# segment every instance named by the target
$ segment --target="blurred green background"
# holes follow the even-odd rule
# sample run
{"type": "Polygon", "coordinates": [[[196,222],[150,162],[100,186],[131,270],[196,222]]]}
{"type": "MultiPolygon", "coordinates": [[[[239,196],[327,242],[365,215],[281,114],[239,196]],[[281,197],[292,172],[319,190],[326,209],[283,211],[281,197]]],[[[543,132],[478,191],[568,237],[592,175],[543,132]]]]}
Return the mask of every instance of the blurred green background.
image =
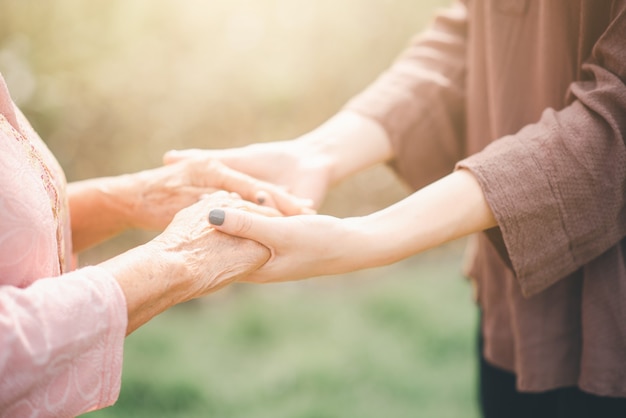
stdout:
{"type": "MultiPolygon", "coordinates": [[[[210,0],[54,0],[0,0],[0,69],[16,101],[62,164],[69,181],[140,170],[160,164],[164,151],[189,147],[222,148],[295,137],[323,122],[385,69],[418,30],[428,23],[436,9],[450,3],[443,0],[341,0],[210,0]]],[[[97,417],[468,417],[476,417],[474,349],[476,318],[469,285],[459,274],[464,242],[456,242],[394,265],[333,278],[321,278],[299,283],[259,286],[237,284],[210,297],[173,308],[127,338],[121,397],[115,406],[87,415],[97,417]]],[[[333,189],[320,212],[341,216],[370,213],[404,197],[409,191],[382,165],[360,174],[333,189]]],[[[81,255],[81,264],[92,264],[153,237],[152,233],[131,231],[81,255]]]]}

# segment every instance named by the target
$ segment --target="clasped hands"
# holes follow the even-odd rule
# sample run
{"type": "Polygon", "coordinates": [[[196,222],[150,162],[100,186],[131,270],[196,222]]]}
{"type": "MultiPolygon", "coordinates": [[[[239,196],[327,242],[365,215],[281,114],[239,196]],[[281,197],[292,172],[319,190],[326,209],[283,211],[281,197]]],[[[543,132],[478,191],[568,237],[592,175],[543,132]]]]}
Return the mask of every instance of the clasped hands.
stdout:
{"type": "MultiPolygon", "coordinates": [[[[270,218],[298,218],[313,214],[326,188],[325,176],[322,164],[313,164],[299,152],[292,151],[279,143],[220,151],[193,150],[167,153],[162,167],[118,177],[110,178],[109,182],[100,183],[100,192],[116,197],[114,206],[123,214],[118,217],[125,220],[124,228],[165,229],[162,233],[147,244],[154,256],[179,269],[174,275],[186,279],[176,284],[182,291],[186,286],[189,293],[183,300],[205,295],[236,280],[263,282],[290,279],[280,273],[270,279],[264,274],[260,276],[254,273],[276,254],[275,247],[266,238],[283,236],[284,232],[268,231],[267,237],[250,238],[216,231],[215,226],[208,222],[211,209],[223,210],[227,208],[270,218]],[[168,254],[179,261],[168,260],[168,254]]],[[[281,231],[290,229],[286,225],[281,231]]]]}
{"type": "Polygon", "coordinates": [[[189,270],[183,275],[195,277],[196,284],[204,282],[205,290],[197,290],[190,298],[198,294],[209,293],[235,280],[244,280],[271,257],[262,240],[252,240],[217,232],[209,222],[210,210],[230,208],[269,217],[283,217],[315,213],[313,200],[290,194],[290,185],[278,184],[262,180],[227,166],[207,150],[194,155],[177,159],[165,158],[166,165],[158,168],[135,173],[125,187],[117,188],[116,192],[132,197],[125,199],[127,217],[132,227],[144,229],[165,229],[150,245],[161,244],[159,255],[171,248],[173,254],[183,255],[185,268],[189,270]],[[217,266],[219,271],[198,281],[205,271],[213,271],[217,266]]]}
{"type": "MultiPolygon", "coordinates": [[[[410,256],[458,238],[496,226],[496,221],[476,178],[469,170],[459,169],[426,186],[392,205],[364,216],[341,218],[295,211],[286,217],[265,216],[257,211],[244,211],[213,204],[208,205],[210,223],[215,230],[262,244],[269,252],[269,259],[258,269],[252,271],[241,280],[260,283],[296,280],[325,275],[332,275],[391,264],[410,256]]],[[[165,162],[171,164],[191,159],[208,162],[216,160],[265,182],[281,185],[298,196],[311,199],[315,208],[319,205],[329,187],[338,180],[390,154],[388,140],[373,141],[377,145],[366,147],[362,145],[363,132],[358,129],[366,122],[360,120],[354,133],[343,137],[356,138],[349,148],[337,149],[337,137],[322,130],[290,141],[257,144],[221,151],[199,150],[174,151],[165,154],[165,162]],[[352,147],[360,147],[357,152],[352,147]]]]}
{"type": "Polygon", "coordinates": [[[129,275],[129,283],[123,283],[129,306],[130,331],[150,316],[176,303],[207,294],[234,281],[261,283],[296,280],[325,275],[331,275],[390,264],[438,245],[497,225],[476,178],[466,169],[457,170],[390,206],[365,216],[342,218],[313,214],[331,185],[349,175],[378,162],[388,161],[392,154],[386,132],[370,119],[344,113],[311,132],[293,140],[262,143],[224,150],[199,150],[169,151],[164,157],[165,166],[131,175],[127,181],[115,179],[99,188],[102,195],[122,196],[121,200],[114,198],[111,212],[122,212],[113,218],[127,220],[131,227],[161,227],[174,218],[159,236],[111,266],[114,275],[123,266],[137,266],[132,260],[142,260],[140,274],[129,275]],[[148,287],[162,304],[158,306],[146,298],[145,287],[136,287],[130,276],[161,277],[158,288],[152,283],[148,287]]]}
{"type": "Polygon", "coordinates": [[[208,165],[219,161],[231,170],[238,169],[240,176],[253,176],[264,185],[272,196],[277,191],[295,193],[282,200],[306,205],[291,207],[289,212],[282,209],[286,206],[277,206],[273,213],[249,202],[234,202],[218,201],[211,199],[204,204],[212,227],[231,236],[248,239],[261,244],[269,250],[269,256],[260,267],[239,278],[239,281],[262,283],[297,280],[315,276],[347,272],[355,269],[354,257],[359,255],[350,250],[353,244],[346,242],[344,252],[335,250],[342,247],[342,239],[358,240],[367,231],[361,218],[339,219],[331,216],[317,215],[311,209],[319,206],[330,184],[330,163],[316,156],[304,141],[295,140],[249,145],[245,147],[225,150],[203,150],[195,149],[167,152],[164,158],[166,165],[192,160],[200,164],[208,165]]]}
{"type": "MultiPolygon", "coordinates": [[[[79,251],[130,228],[164,230],[153,239],[99,264],[117,279],[127,301],[128,319],[127,334],[132,332],[151,318],[176,304],[207,295],[235,281],[252,279],[276,254],[271,245],[261,239],[253,240],[248,237],[219,232],[208,220],[212,209],[224,210],[231,209],[259,216],[264,219],[286,219],[315,216],[305,214],[314,213],[314,202],[310,199],[296,196],[290,192],[292,184],[274,183],[257,178],[227,165],[209,151],[178,158],[166,157],[166,164],[160,167],[126,175],[88,180],[71,184],[68,193],[72,210],[72,226],[74,249],[79,251]]],[[[289,175],[289,166],[275,171],[289,175]]],[[[261,156],[255,155],[246,166],[254,167],[253,161],[261,156]]],[[[269,159],[269,167],[275,160],[269,159]]]]}

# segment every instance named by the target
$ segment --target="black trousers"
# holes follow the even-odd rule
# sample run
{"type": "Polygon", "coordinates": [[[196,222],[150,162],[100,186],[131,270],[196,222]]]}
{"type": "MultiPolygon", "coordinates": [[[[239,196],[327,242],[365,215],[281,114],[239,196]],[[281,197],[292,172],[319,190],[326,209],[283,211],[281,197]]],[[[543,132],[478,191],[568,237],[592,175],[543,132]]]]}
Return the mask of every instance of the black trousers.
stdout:
{"type": "Polygon", "coordinates": [[[575,387],[562,388],[540,393],[524,393],[516,391],[515,380],[515,375],[491,365],[485,361],[482,348],[483,347],[482,336],[479,336],[479,342],[478,346],[480,359],[479,376],[479,400],[483,418],[626,418],[626,398],[614,398],[597,396],[586,393],[575,387]]]}

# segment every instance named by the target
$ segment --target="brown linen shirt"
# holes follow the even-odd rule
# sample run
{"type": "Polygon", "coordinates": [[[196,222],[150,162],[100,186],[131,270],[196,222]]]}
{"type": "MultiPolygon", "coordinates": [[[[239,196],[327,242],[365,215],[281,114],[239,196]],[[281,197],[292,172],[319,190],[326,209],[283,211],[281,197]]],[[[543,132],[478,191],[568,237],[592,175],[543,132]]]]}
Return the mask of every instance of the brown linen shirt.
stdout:
{"type": "Polygon", "coordinates": [[[416,189],[450,172],[456,166],[474,172],[498,221],[498,227],[475,236],[468,273],[478,284],[478,300],[483,312],[484,355],[491,363],[515,373],[520,391],[541,391],[574,385],[597,395],[626,397],[626,0],[462,0],[438,15],[430,27],[416,38],[390,69],[345,107],[379,121],[389,133],[395,153],[394,169],[416,189]]]}

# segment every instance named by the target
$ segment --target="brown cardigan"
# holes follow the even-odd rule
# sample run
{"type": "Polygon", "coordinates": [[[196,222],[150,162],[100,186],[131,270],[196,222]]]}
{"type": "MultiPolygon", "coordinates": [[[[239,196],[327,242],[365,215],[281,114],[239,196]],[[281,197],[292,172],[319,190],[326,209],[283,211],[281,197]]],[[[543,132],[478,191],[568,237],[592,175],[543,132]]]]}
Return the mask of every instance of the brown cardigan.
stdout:
{"type": "Polygon", "coordinates": [[[455,167],[467,168],[476,175],[500,226],[475,237],[467,274],[477,281],[479,302],[482,309],[486,357],[491,363],[516,373],[519,390],[540,391],[575,385],[597,395],[626,397],[626,0],[467,0],[441,13],[427,30],[417,37],[391,68],[361,94],[348,103],[347,108],[380,121],[389,133],[396,157],[393,167],[416,189],[444,175],[455,167]]]}

